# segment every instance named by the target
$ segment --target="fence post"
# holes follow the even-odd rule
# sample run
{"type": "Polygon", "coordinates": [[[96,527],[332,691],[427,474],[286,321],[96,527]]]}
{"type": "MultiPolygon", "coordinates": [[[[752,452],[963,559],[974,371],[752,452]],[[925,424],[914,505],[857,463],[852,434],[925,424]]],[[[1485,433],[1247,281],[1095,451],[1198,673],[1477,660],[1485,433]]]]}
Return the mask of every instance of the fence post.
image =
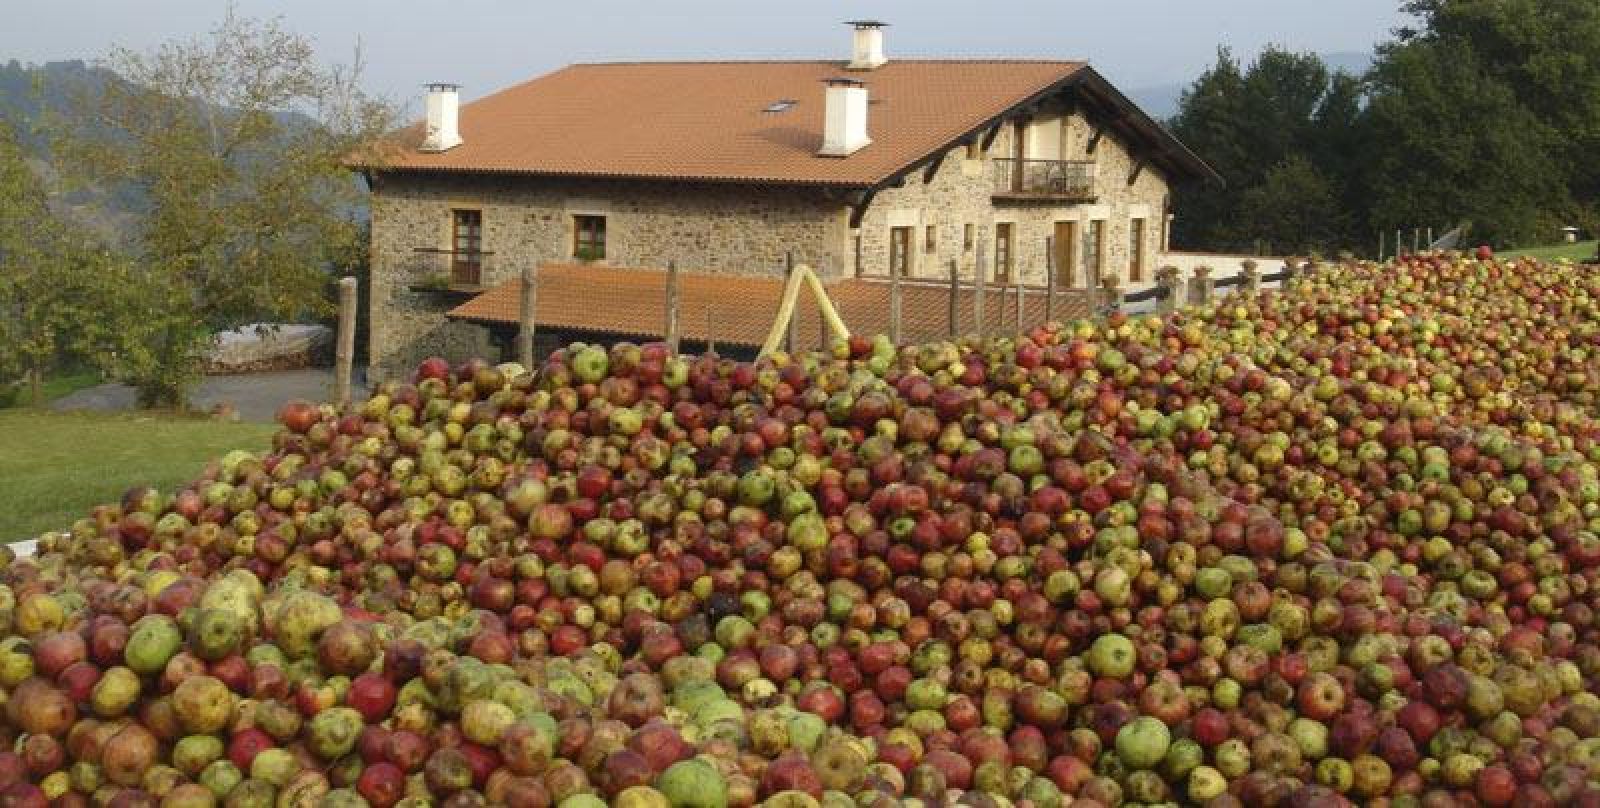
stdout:
{"type": "Polygon", "coordinates": [[[901,329],[902,303],[901,274],[892,266],[890,272],[889,331],[890,341],[897,346],[902,345],[902,333],[901,329]]]}
{"type": "Polygon", "coordinates": [[[1243,290],[1250,295],[1254,295],[1260,291],[1260,274],[1257,262],[1252,259],[1246,259],[1242,264],[1243,290]]]}
{"type": "Polygon", "coordinates": [[[1195,267],[1189,281],[1189,303],[1203,305],[1209,303],[1212,297],[1213,287],[1210,276],[1211,268],[1207,266],[1201,265],[1195,267]]]}
{"type": "Polygon", "coordinates": [[[1385,259],[1386,240],[1386,235],[1384,231],[1380,229],[1379,236],[1377,259],[1380,263],[1385,259]]]}
{"type": "Polygon", "coordinates": [[[1179,306],[1180,280],[1179,281],[1180,270],[1175,266],[1169,265],[1162,267],[1155,272],[1156,282],[1164,291],[1164,295],[1158,299],[1156,310],[1161,314],[1168,314],[1176,310],[1179,306]]]}
{"type": "Polygon", "coordinates": [[[1394,246],[1394,253],[1397,258],[1400,256],[1403,248],[1403,228],[1396,228],[1394,246]]]}
{"type": "Polygon", "coordinates": [[[953,339],[958,333],[959,268],[957,259],[951,259],[949,263],[948,325],[948,336],[953,339]]]}
{"type": "Polygon", "coordinates": [[[351,399],[357,305],[357,280],[350,275],[339,279],[339,317],[337,334],[336,359],[335,401],[339,407],[349,406],[351,399]]]}
{"type": "MultiPolygon", "coordinates": [[[[785,351],[792,354],[797,350],[799,341],[799,317],[792,313],[787,328],[785,351]]],[[[785,286],[786,290],[791,281],[795,266],[793,253],[791,249],[785,253],[785,286]]]]}
{"type": "Polygon", "coordinates": [[[1054,236],[1047,236],[1045,240],[1045,255],[1046,275],[1045,286],[1044,319],[1045,324],[1052,322],[1054,317],[1054,301],[1056,285],[1056,272],[1054,250],[1054,236]]]}
{"type": "Polygon", "coordinates": [[[1420,248],[1420,239],[1421,227],[1413,227],[1412,253],[1415,254],[1419,252],[1420,248]]]}
{"type": "Polygon", "coordinates": [[[1024,331],[1023,321],[1025,312],[1025,290],[1020,271],[1019,270],[1015,284],[1015,316],[1014,331],[1019,334],[1024,331]]]}
{"type": "Polygon", "coordinates": [[[985,252],[986,242],[980,238],[977,245],[975,255],[974,290],[973,312],[974,318],[974,334],[981,339],[985,336],[986,327],[985,320],[985,252]]]}
{"type": "Polygon", "coordinates": [[[665,338],[669,352],[674,355],[679,353],[680,338],[679,331],[679,282],[678,269],[675,261],[669,261],[667,270],[665,302],[666,307],[665,338]]]}
{"type": "Polygon", "coordinates": [[[530,372],[534,370],[537,287],[536,267],[531,266],[524,268],[522,273],[519,300],[519,326],[516,339],[518,361],[530,372]]]}

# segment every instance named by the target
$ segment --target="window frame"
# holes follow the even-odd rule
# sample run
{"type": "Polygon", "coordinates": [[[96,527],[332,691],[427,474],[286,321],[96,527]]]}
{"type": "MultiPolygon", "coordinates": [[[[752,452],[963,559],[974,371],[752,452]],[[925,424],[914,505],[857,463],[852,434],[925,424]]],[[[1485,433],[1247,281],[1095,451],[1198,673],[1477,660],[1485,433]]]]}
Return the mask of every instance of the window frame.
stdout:
{"type": "Polygon", "coordinates": [[[1010,283],[1015,261],[1015,222],[996,222],[995,227],[995,240],[993,277],[995,282],[1002,285],[1010,283]]]}
{"type": "Polygon", "coordinates": [[[889,230],[889,255],[888,274],[893,275],[898,271],[899,277],[910,277],[912,266],[911,256],[912,248],[912,226],[891,226],[889,230]]]}
{"type": "Polygon", "coordinates": [[[1104,267],[1105,219],[1090,219],[1083,231],[1083,266],[1085,286],[1095,286],[1100,282],[1104,267]]]}
{"type": "Polygon", "coordinates": [[[933,253],[937,251],[937,226],[933,224],[927,224],[924,228],[924,239],[923,250],[927,253],[933,253]]]}
{"type": "Polygon", "coordinates": [[[608,217],[603,214],[573,214],[573,230],[572,255],[577,260],[605,260],[608,254],[607,243],[608,217]],[[597,249],[597,254],[593,253],[586,257],[584,253],[585,248],[597,249]]]}
{"type": "Polygon", "coordinates": [[[451,208],[450,245],[449,249],[451,278],[453,282],[475,284],[481,280],[484,249],[483,224],[483,210],[475,208],[451,208]]]}
{"type": "Polygon", "coordinates": [[[975,243],[975,225],[971,223],[965,223],[963,230],[963,249],[967,251],[974,249],[975,243]]]}

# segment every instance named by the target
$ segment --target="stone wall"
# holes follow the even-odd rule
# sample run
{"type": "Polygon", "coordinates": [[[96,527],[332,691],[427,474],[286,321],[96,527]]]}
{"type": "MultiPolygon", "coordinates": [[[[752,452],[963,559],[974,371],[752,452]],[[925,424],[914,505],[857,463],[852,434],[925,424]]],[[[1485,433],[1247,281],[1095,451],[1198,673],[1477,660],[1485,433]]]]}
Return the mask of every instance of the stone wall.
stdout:
{"type": "Polygon", "coordinates": [[[606,258],[599,263],[621,266],[660,267],[673,260],[689,271],[738,274],[781,272],[787,255],[837,277],[849,264],[848,213],[839,199],[826,199],[820,191],[712,184],[699,185],[526,177],[388,175],[378,178],[372,193],[371,371],[376,379],[396,376],[430,354],[456,359],[489,353],[493,348],[483,327],[448,321],[444,314],[461,300],[445,292],[416,289],[439,281],[449,272],[448,256],[418,252],[418,248],[442,250],[450,247],[452,210],[482,211],[483,287],[516,278],[525,266],[573,260],[575,215],[606,216],[606,258]]]}
{"type": "MultiPolygon", "coordinates": [[[[964,237],[968,225],[973,226],[974,242],[983,241],[989,279],[993,278],[995,224],[1013,224],[1013,266],[1025,284],[1045,284],[1046,238],[1054,236],[1056,222],[1077,221],[1080,240],[1087,237],[1090,220],[1104,220],[1105,251],[1101,273],[1114,273],[1127,282],[1130,278],[1131,218],[1145,219],[1143,279],[1151,279],[1161,251],[1169,182],[1160,170],[1148,164],[1130,184],[1134,163],[1124,143],[1108,130],[1091,154],[1088,150],[1092,129],[1082,114],[1064,114],[1037,128],[1051,134],[1052,144],[1043,143],[1034,129],[1029,128],[1030,149],[1066,160],[1092,160],[1096,162],[1095,202],[1085,204],[993,203],[990,158],[1012,155],[1012,126],[1004,123],[986,155],[970,160],[965,146],[950,150],[930,181],[920,169],[908,175],[903,186],[878,192],[861,223],[861,275],[886,275],[889,267],[890,229],[899,226],[913,226],[911,272],[918,277],[948,277],[949,260],[957,260],[962,277],[971,278],[977,250],[964,237]],[[925,249],[926,226],[935,226],[934,250],[925,249]]],[[[1075,286],[1081,289],[1090,281],[1080,269],[1075,286]]]]}

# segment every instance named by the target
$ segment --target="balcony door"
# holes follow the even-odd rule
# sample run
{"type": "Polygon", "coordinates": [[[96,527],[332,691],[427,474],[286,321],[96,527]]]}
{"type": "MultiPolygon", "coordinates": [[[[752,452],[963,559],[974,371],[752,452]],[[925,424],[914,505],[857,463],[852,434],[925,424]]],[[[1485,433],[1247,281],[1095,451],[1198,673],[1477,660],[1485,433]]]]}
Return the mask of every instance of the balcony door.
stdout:
{"type": "Polygon", "coordinates": [[[478,285],[481,281],[482,243],[482,214],[480,210],[457,209],[452,212],[451,266],[452,283],[464,285],[478,285]]]}
{"type": "Polygon", "coordinates": [[[1053,255],[1056,272],[1056,283],[1063,288],[1075,288],[1078,284],[1078,251],[1075,247],[1078,243],[1079,224],[1075,221],[1059,221],[1054,224],[1053,255]]]}

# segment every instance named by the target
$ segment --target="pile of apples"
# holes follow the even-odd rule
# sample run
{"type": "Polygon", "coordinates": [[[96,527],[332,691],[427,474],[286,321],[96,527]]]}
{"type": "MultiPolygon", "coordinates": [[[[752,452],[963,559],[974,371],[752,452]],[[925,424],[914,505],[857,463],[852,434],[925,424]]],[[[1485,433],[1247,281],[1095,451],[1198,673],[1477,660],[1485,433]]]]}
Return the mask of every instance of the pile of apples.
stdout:
{"type": "Polygon", "coordinates": [[[662,344],[570,345],[535,368],[435,359],[348,409],[291,401],[268,454],[230,453],[172,495],[141,488],[42,541],[38,557],[0,561],[0,805],[990,806],[1600,805],[1600,280],[1582,266],[1427,253],[1386,264],[1322,265],[1286,290],[1243,295],[1163,317],[1052,324],[1016,336],[903,346],[857,337],[822,352],[749,361],[671,355],[662,344]]]}

